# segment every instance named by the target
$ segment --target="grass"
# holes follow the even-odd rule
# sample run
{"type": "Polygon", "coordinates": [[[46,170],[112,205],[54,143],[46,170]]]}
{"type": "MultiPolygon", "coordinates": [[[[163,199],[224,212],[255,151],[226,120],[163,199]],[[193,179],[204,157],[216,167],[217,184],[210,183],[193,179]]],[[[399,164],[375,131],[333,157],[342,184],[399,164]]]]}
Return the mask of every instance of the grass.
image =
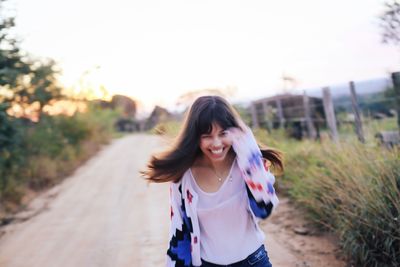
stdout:
{"type": "Polygon", "coordinates": [[[343,251],[356,266],[400,266],[400,154],[398,149],[388,150],[379,146],[370,139],[368,143],[364,145],[353,139],[346,139],[337,144],[325,139],[323,143],[306,140],[302,142],[284,139],[283,134],[278,132],[269,135],[265,130],[254,131],[259,140],[284,152],[286,167],[284,176],[278,180],[280,185],[299,206],[305,208],[309,219],[322,227],[335,233],[338,237],[343,251]]]}

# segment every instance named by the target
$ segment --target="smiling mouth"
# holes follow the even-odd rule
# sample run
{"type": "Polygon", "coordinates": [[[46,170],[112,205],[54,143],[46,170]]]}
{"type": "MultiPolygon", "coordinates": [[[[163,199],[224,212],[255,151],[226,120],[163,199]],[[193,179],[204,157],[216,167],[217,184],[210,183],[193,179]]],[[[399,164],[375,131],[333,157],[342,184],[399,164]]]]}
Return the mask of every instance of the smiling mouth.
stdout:
{"type": "Polygon", "coordinates": [[[215,155],[220,154],[223,152],[224,148],[221,148],[217,150],[210,150],[212,154],[217,154],[215,155]]]}

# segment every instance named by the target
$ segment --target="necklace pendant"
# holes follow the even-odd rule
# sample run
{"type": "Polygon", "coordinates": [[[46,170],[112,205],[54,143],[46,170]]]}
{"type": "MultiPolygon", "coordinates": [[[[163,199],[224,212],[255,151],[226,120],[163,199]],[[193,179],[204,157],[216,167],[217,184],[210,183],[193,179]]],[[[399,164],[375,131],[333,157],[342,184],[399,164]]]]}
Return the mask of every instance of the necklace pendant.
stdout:
{"type": "Polygon", "coordinates": [[[222,178],[218,178],[218,181],[221,182],[222,180],[222,178]]]}

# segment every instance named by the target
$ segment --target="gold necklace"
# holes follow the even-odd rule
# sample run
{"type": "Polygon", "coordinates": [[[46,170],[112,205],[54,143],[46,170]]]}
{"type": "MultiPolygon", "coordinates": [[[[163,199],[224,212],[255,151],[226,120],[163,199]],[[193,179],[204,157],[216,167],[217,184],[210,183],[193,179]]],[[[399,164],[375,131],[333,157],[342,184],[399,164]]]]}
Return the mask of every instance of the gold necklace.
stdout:
{"type": "MultiPolygon", "coordinates": [[[[230,166],[228,176],[229,174],[229,181],[231,182],[233,180],[231,172],[232,172],[233,165],[235,160],[235,159],[234,157],[233,161],[230,166]]],[[[214,167],[211,168],[217,178],[219,182],[222,182],[223,181],[221,176],[217,174],[216,169],[215,171],[214,167]]]]}
{"type": "MultiPolygon", "coordinates": [[[[213,168],[211,168],[217,178],[219,182],[223,182],[222,181],[223,176],[222,178],[221,176],[217,174],[216,170],[213,168]]],[[[232,176],[229,172],[229,181],[232,181],[232,176]]]]}

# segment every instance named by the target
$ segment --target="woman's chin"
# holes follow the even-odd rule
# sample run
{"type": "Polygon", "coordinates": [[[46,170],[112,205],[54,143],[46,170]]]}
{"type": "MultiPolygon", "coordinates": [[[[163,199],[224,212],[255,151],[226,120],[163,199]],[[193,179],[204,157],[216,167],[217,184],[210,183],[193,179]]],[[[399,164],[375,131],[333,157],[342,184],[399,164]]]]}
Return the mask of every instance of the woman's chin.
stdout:
{"type": "Polygon", "coordinates": [[[224,149],[224,151],[223,152],[219,154],[215,154],[211,152],[210,151],[207,155],[210,160],[216,162],[220,162],[225,160],[226,159],[227,159],[228,154],[228,150],[224,149]]]}

